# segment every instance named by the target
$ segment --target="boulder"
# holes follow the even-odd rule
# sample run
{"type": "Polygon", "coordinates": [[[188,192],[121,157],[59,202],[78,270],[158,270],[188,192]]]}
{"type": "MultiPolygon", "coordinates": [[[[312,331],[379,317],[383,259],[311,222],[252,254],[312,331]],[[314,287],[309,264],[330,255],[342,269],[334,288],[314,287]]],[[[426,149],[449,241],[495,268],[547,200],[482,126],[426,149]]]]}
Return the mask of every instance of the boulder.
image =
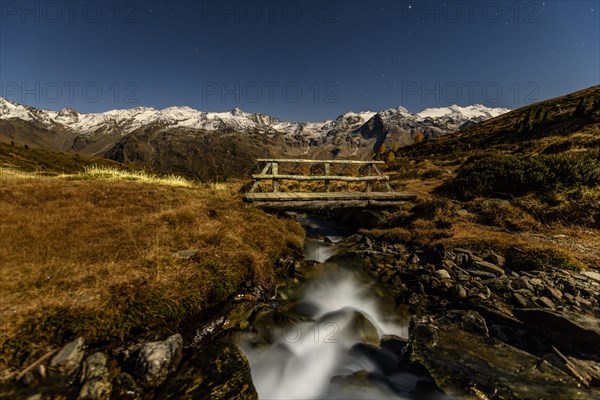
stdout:
{"type": "Polygon", "coordinates": [[[496,265],[489,262],[483,261],[474,261],[474,266],[479,269],[485,271],[492,273],[496,275],[504,275],[504,270],[500,267],[496,265]]]}
{"type": "Polygon", "coordinates": [[[182,358],[183,341],[180,334],[176,334],[171,336],[164,341],[150,342],[145,344],[141,349],[136,361],[134,369],[134,374],[139,383],[146,388],[154,388],[159,386],[164,383],[168,375],[176,370],[182,358]]]}
{"type": "Polygon", "coordinates": [[[378,345],[380,340],[377,329],[369,319],[363,313],[353,308],[347,307],[324,315],[318,320],[319,326],[325,327],[329,324],[335,327],[336,332],[332,338],[337,340],[344,341],[350,344],[361,342],[376,345],[378,345]]]}
{"type": "Polygon", "coordinates": [[[588,355],[600,361],[600,353],[598,345],[600,342],[600,320],[593,316],[576,313],[568,311],[560,311],[548,309],[515,309],[513,312],[517,318],[525,324],[528,330],[555,343],[556,346],[567,351],[588,355]]]}
{"type": "Polygon", "coordinates": [[[111,378],[107,367],[108,357],[102,353],[98,352],[88,357],[84,363],[83,384],[79,394],[78,399],[85,400],[105,400],[110,399],[112,388],[111,378]]]}
{"type": "Polygon", "coordinates": [[[440,319],[435,323],[419,323],[410,332],[410,357],[412,362],[426,370],[441,390],[447,395],[453,398],[544,399],[556,398],[581,399],[592,398],[593,394],[590,390],[579,387],[578,382],[564,372],[533,355],[506,344],[498,340],[464,330],[454,323],[448,323],[440,319]],[[423,333],[436,331],[435,346],[428,340],[420,340],[417,336],[423,333]]]}
{"type": "Polygon", "coordinates": [[[70,375],[77,371],[84,356],[84,338],[79,337],[67,344],[51,359],[50,366],[50,371],[63,375],[70,375]]]}

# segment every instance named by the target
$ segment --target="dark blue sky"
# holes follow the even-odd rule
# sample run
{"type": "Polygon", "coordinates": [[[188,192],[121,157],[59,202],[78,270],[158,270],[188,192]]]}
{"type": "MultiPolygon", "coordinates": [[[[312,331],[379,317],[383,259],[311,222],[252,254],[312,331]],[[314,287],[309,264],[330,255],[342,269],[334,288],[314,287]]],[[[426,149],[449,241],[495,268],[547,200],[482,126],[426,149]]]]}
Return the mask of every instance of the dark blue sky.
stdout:
{"type": "Polygon", "coordinates": [[[556,1],[534,2],[490,1],[241,1],[237,2],[205,1],[81,1],[0,1],[0,96],[40,108],[59,109],[68,105],[84,113],[143,106],[162,107],[186,105],[205,111],[221,111],[239,107],[250,112],[260,111],[289,121],[333,119],[345,111],[375,110],[403,106],[414,112],[433,106],[476,103],[514,108],[581,89],[600,83],[600,1],[556,1]]]}

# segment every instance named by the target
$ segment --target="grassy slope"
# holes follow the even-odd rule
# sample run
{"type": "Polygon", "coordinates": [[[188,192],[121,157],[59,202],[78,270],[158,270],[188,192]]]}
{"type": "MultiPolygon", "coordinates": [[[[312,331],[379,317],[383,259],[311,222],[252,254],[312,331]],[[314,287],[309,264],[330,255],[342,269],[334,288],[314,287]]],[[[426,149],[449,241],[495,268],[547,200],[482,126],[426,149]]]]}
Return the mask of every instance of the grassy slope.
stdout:
{"type": "Polygon", "coordinates": [[[0,168],[11,168],[29,172],[34,172],[47,175],[55,175],[63,173],[75,173],[83,171],[85,167],[91,164],[108,167],[116,167],[124,169],[133,169],[114,161],[101,158],[41,149],[33,147],[26,148],[20,145],[12,145],[0,142],[0,168]]]}
{"type": "Polygon", "coordinates": [[[522,108],[479,124],[464,131],[398,150],[395,154],[396,160],[386,166],[395,188],[405,188],[418,194],[421,201],[416,205],[384,216],[371,234],[389,241],[407,241],[423,245],[437,245],[494,248],[506,254],[528,253],[515,263],[536,265],[535,257],[544,265],[575,267],[582,261],[590,267],[600,266],[600,160],[598,150],[600,146],[600,85],[591,88],[522,108]],[[510,200],[490,205],[488,199],[496,197],[510,200]],[[581,103],[585,103],[585,111],[581,110],[581,103]]]}
{"type": "MultiPolygon", "coordinates": [[[[130,180],[126,177],[119,179],[99,179],[103,174],[86,173],[69,177],[52,177],[3,171],[0,188],[0,252],[2,280],[0,284],[2,325],[0,340],[0,368],[23,365],[75,335],[83,335],[91,342],[128,338],[132,335],[158,329],[175,330],[179,324],[236,293],[259,285],[267,287],[274,283],[273,264],[284,252],[298,250],[302,244],[303,231],[295,222],[274,218],[241,203],[237,187],[230,185],[185,187],[130,180]],[[188,260],[173,257],[173,253],[188,248],[197,248],[199,252],[188,260]]],[[[45,158],[59,157],[46,172],[55,173],[65,170],[72,156],[48,153],[45,158]]]]}

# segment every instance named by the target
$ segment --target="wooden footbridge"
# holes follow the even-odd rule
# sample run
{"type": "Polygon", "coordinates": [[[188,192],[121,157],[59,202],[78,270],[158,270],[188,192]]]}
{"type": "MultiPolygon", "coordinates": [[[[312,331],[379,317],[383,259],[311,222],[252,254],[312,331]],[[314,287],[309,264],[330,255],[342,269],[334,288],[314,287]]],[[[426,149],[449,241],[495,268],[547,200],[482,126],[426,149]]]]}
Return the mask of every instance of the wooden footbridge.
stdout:
{"type": "Polygon", "coordinates": [[[397,205],[413,200],[417,197],[410,194],[393,191],[389,183],[389,177],[382,174],[377,165],[385,163],[381,161],[331,160],[275,159],[258,159],[257,161],[265,164],[260,174],[253,175],[254,183],[245,196],[246,201],[258,207],[264,208],[290,210],[295,209],[310,209],[350,207],[383,207],[397,205]],[[280,164],[322,164],[322,175],[280,174],[280,164]],[[314,192],[301,192],[281,190],[281,181],[298,181],[323,182],[322,191],[314,192]],[[364,191],[332,191],[331,181],[337,181],[353,183],[365,182],[364,191]],[[340,164],[344,167],[358,167],[360,176],[342,175],[331,174],[332,166],[340,164]],[[270,191],[256,192],[260,187],[261,182],[271,180],[270,191]],[[375,183],[380,183],[386,189],[383,191],[372,191],[375,183]]]}

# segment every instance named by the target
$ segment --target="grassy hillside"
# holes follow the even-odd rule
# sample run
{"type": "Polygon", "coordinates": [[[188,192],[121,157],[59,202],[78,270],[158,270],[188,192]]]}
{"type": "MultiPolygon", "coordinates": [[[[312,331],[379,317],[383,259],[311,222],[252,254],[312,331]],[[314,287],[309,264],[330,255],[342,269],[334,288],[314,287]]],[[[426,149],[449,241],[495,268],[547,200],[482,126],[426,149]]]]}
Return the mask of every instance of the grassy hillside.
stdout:
{"type": "Polygon", "coordinates": [[[54,175],[64,173],[77,173],[83,171],[86,166],[95,165],[110,167],[118,167],[122,169],[134,169],[130,166],[126,166],[114,161],[101,158],[48,150],[26,146],[14,143],[12,145],[0,142],[0,168],[8,168],[17,169],[21,171],[34,172],[45,175],[54,175]]]}
{"type": "MultiPolygon", "coordinates": [[[[0,272],[4,278],[0,284],[2,325],[0,339],[0,367],[23,365],[74,336],[83,335],[90,344],[110,340],[122,340],[151,331],[162,330],[173,331],[182,323],[235,294],[259,286],[269,289],[274,283],[274,263],[283,253],[301,249],[303,232],[295,222],[277,219],[243,204],[235,186],[207,186],[172,178],[159,180],[148,175],[116,173],[106,170],[88,168],[87,172],[50,177],[6,169],[0,175],[0,207],[2,214],[0,225],[0,272]],[[193,249],[189,255],[177,256],[177,251],[193,249]]],[[[79,168],[79,164],[54,164],[54,155],[48,152],[44,159],[56,169],[79,168]]]]}
{"type": "Polygon", "coordinates": [[[389,241],[405,241],[426,245],[465,246],[494,248],[505,253],[524,252],[527,263],[575,267],[581,261],[594,268],[600,263],[600,85],[522,108],[476,125],[463,131],[397,150],[386,167],[395,188],[405,188],[418,194],[421,202],[395,213],[386,214],[379,223],[379,229],[370,232],[389,241]]]}

